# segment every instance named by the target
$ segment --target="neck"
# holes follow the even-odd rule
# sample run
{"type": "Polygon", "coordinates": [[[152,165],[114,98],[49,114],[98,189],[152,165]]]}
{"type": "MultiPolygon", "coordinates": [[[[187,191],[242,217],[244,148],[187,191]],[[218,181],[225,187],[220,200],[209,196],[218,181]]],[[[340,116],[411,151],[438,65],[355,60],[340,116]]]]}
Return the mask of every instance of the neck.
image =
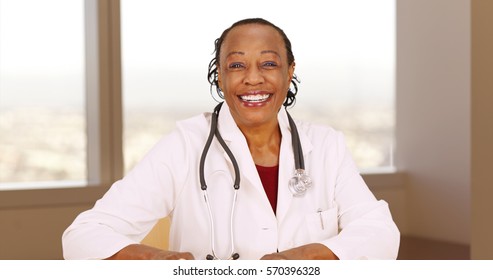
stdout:
{"type": "Polygon", "coordinates": [[[281,139],[281,134],[279,125],[277,121],[256,127],[240,127],[240,129],[246,138],[249,149],[255,164],[268,167],[271,166],[275,166],[279,164],[279,155],[281,139]]]}

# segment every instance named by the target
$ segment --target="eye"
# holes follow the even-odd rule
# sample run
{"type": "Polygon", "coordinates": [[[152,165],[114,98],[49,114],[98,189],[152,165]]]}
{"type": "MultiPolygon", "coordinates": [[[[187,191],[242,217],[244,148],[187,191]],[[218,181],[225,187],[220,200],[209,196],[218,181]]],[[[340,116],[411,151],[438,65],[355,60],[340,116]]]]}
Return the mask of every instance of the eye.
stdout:
{"type": "Polygon", "coordinates": [[[243,68],[243,64],[238,62],[234,62],[234,63],[229,64],[229,68],[234,69],[236,69],[243,68]]]}
{"type": "Polygon", "coordinates": [[[263,67],[272,68],[277,67],[278,64],[276,62],[272,61],[267,61],[262,64],[263,67]]]}

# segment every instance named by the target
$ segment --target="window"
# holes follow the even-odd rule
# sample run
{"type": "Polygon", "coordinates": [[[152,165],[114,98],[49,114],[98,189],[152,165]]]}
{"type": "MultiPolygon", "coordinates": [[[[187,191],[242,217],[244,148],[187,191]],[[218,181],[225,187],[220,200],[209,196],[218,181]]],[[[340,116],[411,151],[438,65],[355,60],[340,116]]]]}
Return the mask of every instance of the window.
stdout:
{"type": "Polygon", "coordinates": [[[364,0],[310,2],[253,0],[239,8],[226,0],[208,1],[176,1],[171,4],[157,0],[134,1],[122,0],[122,50],[124,113],[124,142],[125,170],[130,169],[161,136],[172,129],[176,120],[207,111],[211,111],[215,103],[210,95],[206,77],[208,64],[212,56],[214,40],[220,36],[220,32],[239,19],[250,17],[262,17],[283,28],[292,43],[297,65],[296,72],[301,81],[296,104],[291,110],[294,117],[328,125],[344,132],[349,148],[362,171],[393,169],[394,114],[395,0],[368,1],[364,0]]]}
{"type": "Polygon", "coordinates": [[[74,182],[85,182],[87,177],[86,156],[85,66],[84,45],[84,1],[44,0],[0,0],[0,189],[15,189],[27,185],[31,187],[44,187],[58,185],[55,181],[74,182]]]}

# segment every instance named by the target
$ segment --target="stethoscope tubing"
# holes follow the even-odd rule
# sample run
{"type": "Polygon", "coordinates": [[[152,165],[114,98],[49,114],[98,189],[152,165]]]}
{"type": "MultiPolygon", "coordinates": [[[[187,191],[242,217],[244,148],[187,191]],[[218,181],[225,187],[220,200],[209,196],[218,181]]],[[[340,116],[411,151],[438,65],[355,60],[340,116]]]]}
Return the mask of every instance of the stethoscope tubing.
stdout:
{"type": "Polygon", "coordinates": [[[291,130],[291,137],[293,150],[295,161],[295,169],[305,169],[304,164],[303,152],[302,148],[301,143],[296,125],[294,121],[288,112],[287,113],[286,111],[291,130]]]}
{"type": "Polygon", "coordinates": [[[217,128],[217,120],[220,109],[223,103],[221,101],[215,108],[212,114],[211,127],[209,135],[200,160],[199,169],[199,173],[201,188],[203,190],[204,196],[208,211],[211,229],[210,230],[212,255],[208,255],[206,259],[218,259],[215,249],[215,240],[214,221],[207,191],[207,184],[206,184],[204,171],[205,161],[208,151],[212,143],[214,137],[215,135],[218,141],[225,151],[230,159],[234,167],[235,173],[233,204],[231,210],[230,221],[231,251],[230,260],[239,258],[238,254],[234,252],[234,242],[233,225],[235,209],[236,209],[237,193],[240,186],[240,177],[238,164],[233,154],[221,136],[217,128]]]}
{"type": "MultiPolygon", "coordinates": [[[[214,225],[214,221],[210,205],[210,201],[206,190],[203,191],[204,195],[204,199],[205,199],[208,211],[211,229],[211,242],[210,240],[212,252],[211,258],[215,260],[219,260],[221,258],[218,258],[215,249],[215,240],[214,225]]],[[[230,231],[231,241],[230,248],[231,246],[230,258],[228,258],[228,260],[237,259],[233,256],[235,256],[234,249],[234,240],[233,227],[234,215],[236,207],[237,195],[237,189],[235,189],[234,192],[233,200],[233,204],[231,209],[230,220],[230,231]]]]}

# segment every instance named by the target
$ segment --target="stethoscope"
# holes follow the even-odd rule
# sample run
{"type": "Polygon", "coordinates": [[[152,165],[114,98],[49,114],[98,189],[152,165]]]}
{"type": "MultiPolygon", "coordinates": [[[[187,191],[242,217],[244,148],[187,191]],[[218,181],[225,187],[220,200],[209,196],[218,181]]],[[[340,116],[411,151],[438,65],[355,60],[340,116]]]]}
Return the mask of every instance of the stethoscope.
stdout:
{"type": "MultiPolygon", "coordinates": [[[[235,178],[233,186],[234,190],[233,199],[233,203],[231,208],[230,223],[231,248],[230,257],[226,260],[235,260],[239,258],[239,254],[235,252],[233,228],[233,220],[237,198],[237,194],[240,186],[240,177],[238,164],[233,154],[224,141],[217,128],[218,117],[223,101],[214,108],[212,115],[210,132],[200,159],[199,173],[201,188],[203,192],[205,201],[208,211],[210,223],[211,237],[211,242],[212,254],[208,254],[206,257],[207,260],[219,260],[216,254],[215,247],[215,238],[214,221],[207,192],[207,185],[205,179],[204,171],[205,159],[215,135],[220,144],[227,154],[233,165],[235,174],[235,178]]],[[[286,111],[291,129],[295,166],[295,171],[293,176],[289,181],[288,186],[294,197],[303,196],[307,190],[312,186],[312,181],[305,171],[302,147],[299,137],[298,131],[294,122],[290,114],[286,111]]]]}

